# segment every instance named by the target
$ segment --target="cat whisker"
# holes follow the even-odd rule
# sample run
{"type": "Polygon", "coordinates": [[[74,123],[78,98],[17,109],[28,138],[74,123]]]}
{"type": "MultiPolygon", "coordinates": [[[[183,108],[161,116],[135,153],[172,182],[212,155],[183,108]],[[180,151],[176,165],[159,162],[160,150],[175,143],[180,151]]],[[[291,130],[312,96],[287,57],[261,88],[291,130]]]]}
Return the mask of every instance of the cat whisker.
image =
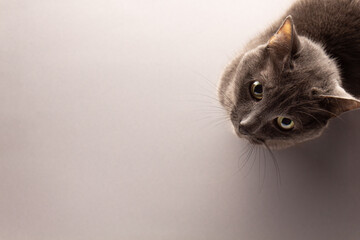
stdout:
{"type": "Polygon", "coordinates": [[[311,100],[307,101],[303,101],[296,104],[289,105],[291,106],[288,108],[294,108],[302,106],[304,106],[308,107],[309,104],[314,104],[318,102],[319,101],[314,100],[311,100]]]}
{"type": "Polygon", "coordinates": [[[216,108],[212,109],[205,109],[199,110],[199,112],[204,113],[217,114],[218,116],[222,116],[230,118],[230,116],[225,113],[225,112],[218,109],[214,109],[216,108]]]}
{"type": "MultiPolygon", "coordinates": [[[[238,166],[239,169],[238,170],[239,172],[242,171],[243,167],[244,168],[252,154],[254,147],[254,145],[252,144],[250,144],[249,152],[248,150],[247,153],[246,157],[241,166],[238,166]]],[[[239,159],[239,164],[240,162],[242,155],[239,159]]]]}
{"type": "MultiPolygon", "coordinates": [[[[234,106],[225,102],[223,103],[223,107],[221,106],[215,105],[218,107],[223,110],[231,111],[233,107],[234,106]]],[[[216,102],[217,103],[219,103],[218,99],[217,99],[213,97],[202,94],[198,94],[204,97],[206,97],[216,102]]]]}
{"type": "Polygon", "coordinates": [[[196,121],[203,121],[208,120],[206,124],[207,126],[211,125],[211,127],[216,127],[221,124],[224,123],[228,122],[231,120],[228,117],[224,116],[216,116],[218,117],[211,116],[207,116],[202,118],[196,119],[196,121]]]}
{"type": "Polygon", "coordinates": [[[207,95],[203,94],[197,94],[200,96],[206,97],[210,99],[216,101],[214,102],[218,103],[218,99],[212,96],[207,95]]]}
{"type": "Polygon", "coordinates": [[[259,148],[258,154],[257,158],[258,156],[258,173],[259,185],[261,181],[261,164],[260,157],[260,153],[262,149],[262,148],[263,147],[259,148]]]}
{"type": "MultiPolygon", "coordinates": [[[[234,105],[235,107],[235,104],[231,99],[230,97],[226,95],[226,93],[219,89],[217,85],[212,82],[204,75],[194,70],[193,71],[194,73],[200,76],[208,83],[210,87],[214,88],[218,93],[219,94],[223,97],[227,99],[233,106],[227,106],[230,110],[234,105]]],[[[218,101],[218,99],[215,100],[218,101]]]]}
{"type": "Polygon", "coordinates": [[[317,121],[320,126],[323,124],[316,118],[316,117],[309,113],[301,111],[296,111],[299,113],[301,113],[311,117],[316,121],[317,121]]]}
{"type": "Polygon", "coordinates": [[[201,118],[196,119],[194,120],[198,122],[198,121],[202,122],[201,121],[209,120],[216,121],[220,121],[220,120],[225,122],[226,121],[230,121],[230,119],[226,116],[211,116],[207,115],[209,116],[204,116],[201,118]]]}
{"type": "Polygon", "coordinates": [[[312,109],[316,111],[321,111],[331,114],[332,116],[341,120],[344,121],[341,117],[341,116],[338,115],[330,111],[324,109],[311,107],[307,107],[310,109],[312,109]]]}
{"type": "Polygon", "coordinates": [[[251,165],[247,173],[244,178],[246,178],[251,172],[251,171],[253,168],[255,164],[256,160],[256,156],[259,149],[259,145],[254,145],[254,152],[255,150],[254,155],[254,157],[251,165]]]}
{"type": "Polygon", "coordinates": [[[264,146],[265,146],[269,153],[271,158],[272,158],[276,172],[278,185],[281,185],[281,175],[279,165],[277,160],[274,154],[271,149],[270,149],[266,143],[267,142],[264,142],[264,146]]]}
{"type": "Polygon", "coordinates": [[[266,174],[266,170],[267,162],[266,157],[265,148],[262,148],[264,160],[264,165],[263,178],[261,186],[260,191],[262,190],[265,184],[266,174]]]}
{"type": "Polygon", "coordinates": [[[215,123],[214,122],[214,127],[218,127],[220,125],[225,123],[229,121],[228,119],[224,119],[219,121],[215,123]]]}

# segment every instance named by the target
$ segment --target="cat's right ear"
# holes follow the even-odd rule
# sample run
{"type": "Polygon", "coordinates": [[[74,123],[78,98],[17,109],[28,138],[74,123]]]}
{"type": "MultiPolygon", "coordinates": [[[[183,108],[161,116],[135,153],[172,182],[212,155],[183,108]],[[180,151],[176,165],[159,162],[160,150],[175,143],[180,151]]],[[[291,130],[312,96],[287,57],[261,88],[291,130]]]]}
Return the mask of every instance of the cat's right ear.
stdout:
{"type": "Polygon", "coordinates": [[[333,117],[336,117],[342,113],[360,108],[360,101],[356,99],[345,91],[342,87],[338,86],[337,86],[332,94],[333,95],[318,95],[320,96],[317,96],[321,98],[324,105],[324,108],[328,111],[333,114],[333,117]]]}
{"type": "Polygon", "coordinates": [[[277,32],[270,39],[267,44],[267,48],[268,48],[272,56],[279,60],[283,63],[287,60],[289,60],[293,55],[297,53],[300,47],[300,43],[294,24],[292,17],[289,15],[283,22],[277,32]]]}

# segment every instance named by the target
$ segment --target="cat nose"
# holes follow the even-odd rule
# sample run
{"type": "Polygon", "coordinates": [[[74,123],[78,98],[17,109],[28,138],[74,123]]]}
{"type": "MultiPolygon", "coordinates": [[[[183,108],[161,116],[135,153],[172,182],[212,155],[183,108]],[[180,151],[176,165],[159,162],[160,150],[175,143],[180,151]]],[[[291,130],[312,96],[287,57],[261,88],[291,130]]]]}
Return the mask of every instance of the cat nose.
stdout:
{"type": "Polygon", "coordinates": [[[246,135],[250,135],[254,133],[258,128],[259,127],[257,122],[255,121],[244,121],[244,120],[240,122],[239,125],[238,129],[241,134],[246,135]]]}
{"type": "Polygon", "coordinates": [[[250,135],[250,134],[246,128],[245,128],[240,124],[238,128],[239,133],[241,133],[243,135],[250,135]]]}

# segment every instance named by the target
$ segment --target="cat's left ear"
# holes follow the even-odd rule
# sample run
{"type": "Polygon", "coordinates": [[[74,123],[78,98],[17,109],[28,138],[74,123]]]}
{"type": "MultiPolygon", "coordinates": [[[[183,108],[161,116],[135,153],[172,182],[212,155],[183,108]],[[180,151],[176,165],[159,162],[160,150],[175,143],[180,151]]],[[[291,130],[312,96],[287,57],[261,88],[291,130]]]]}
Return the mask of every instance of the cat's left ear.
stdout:
{"type": "Polygon", "coordinates": [[[289,60],[292,56],[298,52],[300,47],[300,43],[298,35],[295,29],[294,23],[292,17],[289,15],[284,21],[276,33],[272,36],[268,42],[267,46],[271,53],[279,60],[284,61],[289,60]]]}
{"type": "Polygon", "coordinates": [[[331,95],[322,95],[318,96],[323,100],[324,107],[330,112],[335,115],[332,117],[335,117],[345,112],[353,110],[358,109],[360,108],[360,101],[356,99],[345,91],[342,87],[338,86],[337,86],[334,91],[335,92],[331,95]]]}

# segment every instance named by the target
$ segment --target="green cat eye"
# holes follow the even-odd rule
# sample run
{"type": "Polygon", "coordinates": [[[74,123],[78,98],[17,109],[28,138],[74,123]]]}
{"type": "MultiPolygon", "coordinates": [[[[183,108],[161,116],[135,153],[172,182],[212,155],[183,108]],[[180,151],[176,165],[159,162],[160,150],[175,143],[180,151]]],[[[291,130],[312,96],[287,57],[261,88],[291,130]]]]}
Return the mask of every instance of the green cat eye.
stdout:
{"type": "Polygon", "coordinates": [[[256,81],[252,83],[250,90],[251,94],[255,99],[260,100],[263,98],[263,89],[262,84],[258,81],[256,81]]]}
{"type": "Polygon", "coordinates": [[[285,117],[278,117],[277,119],[277,123],[279,126],[281,128],[285,130],[291,130],[294,126],[295,125],[293,120],[290,119],[285,117]]]}

